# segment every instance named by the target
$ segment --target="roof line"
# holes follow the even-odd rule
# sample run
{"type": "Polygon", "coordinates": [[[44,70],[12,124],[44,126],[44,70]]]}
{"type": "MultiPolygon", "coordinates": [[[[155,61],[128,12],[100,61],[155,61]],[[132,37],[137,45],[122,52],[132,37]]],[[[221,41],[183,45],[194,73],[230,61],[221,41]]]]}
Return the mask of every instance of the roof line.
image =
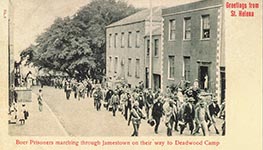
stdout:
{"type": "MultiPolygon", "coordinates": [[[[108,28],[120,26],[123,26],[132,24],[144,22],[148,21],[146,18],[145,20],[137,21],[123,24],[115,25],[110,25],[106,26],[106,30],[108,28]]],[[[154,20],[151,22],[162,22],[160,21],[154,20]]]]}
{"type": "Polygon", "coordinates": [[[181,11],[173,13],[169,13],[161,15],[164,17],[174,15],[186,13],[198,11],[202,10],[215,8],[220,7],[222,7],[222,4],[220,4],[218,5],[211,6],[200,8],[194,9],[185,11],[181,11]]]}

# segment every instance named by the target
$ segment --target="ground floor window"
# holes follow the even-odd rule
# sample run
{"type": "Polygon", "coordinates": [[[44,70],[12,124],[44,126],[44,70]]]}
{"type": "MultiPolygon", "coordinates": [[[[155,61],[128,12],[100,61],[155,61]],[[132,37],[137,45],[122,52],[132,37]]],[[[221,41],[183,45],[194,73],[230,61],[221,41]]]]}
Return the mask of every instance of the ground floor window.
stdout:
{"type": "Polygon", "coordinates": [[[136,63],[135,68],[136,66],[135,71],[135,77],[139,78],[140,76],[140,59],[136,59],[136,63]]]}
{"type": "Polygon", "coordinates": [[[175,56],[168,56],[168,78],[170,79],[174,79],[175,77],[175,56]]]}
{"type": "Polygon", "coordinates": [[[184,57],[183,71],[183,75],[185,80],[190,81],[191,77],[190,79],[190,57],[184,57]]]}

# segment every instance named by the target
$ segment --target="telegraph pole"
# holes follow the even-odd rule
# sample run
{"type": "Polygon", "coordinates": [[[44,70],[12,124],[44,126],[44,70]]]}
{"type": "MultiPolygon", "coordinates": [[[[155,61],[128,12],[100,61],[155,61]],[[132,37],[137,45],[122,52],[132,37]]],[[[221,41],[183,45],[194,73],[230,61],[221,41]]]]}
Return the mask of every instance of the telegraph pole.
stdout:
{"type": "Polygon", "coordinates": [[[149,88],[152,88],[152,84],[153,70],[152,63],[153,65],[153,59],[152,44],[152,12],[153,14],[152,9],[152,0],[150,0],[150,36],[149,34],[150,41],[149,50],[150,48],[149,53],[149,88]]]}

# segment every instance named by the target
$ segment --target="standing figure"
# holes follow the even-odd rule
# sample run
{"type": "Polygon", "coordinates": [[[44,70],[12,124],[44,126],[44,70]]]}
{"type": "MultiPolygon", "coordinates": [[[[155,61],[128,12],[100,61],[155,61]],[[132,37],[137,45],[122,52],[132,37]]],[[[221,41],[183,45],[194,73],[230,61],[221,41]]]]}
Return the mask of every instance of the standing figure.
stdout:
{"type": "MultiPolygon", "coordinates": [[[[85,86],[83,82],[79,82],[77,85],[77,96],[79,101],[81,97],[82,98],[84,99],[85,97],[85,86]]],[[[100,90],[101,92],[101,89],[100,90]]]]}
{"type": "Polygon", "coordinates": [[[113,116],[117,115],[116,114],[117,108],[118,108],[119,100],[119,96],[117,92],[117,90],[115,90],[114,93],[111,98],[110,103],[110,104],[112,107],[113,116]]]}
{"type": "Polygon", "coordinates": [[[207,93],[208,88],[208,84],[209,86],[208,82],[209,84],[208,79],[208,75],[206,74],[204,78],[204,89],[207,93]]]}
{"type": "Polygon", "coordinates": [[[128,110],[130,114],[131,110],[131,106],[132,108],[131,103],[131,97],[130,93],[127,92],[126,94],[127,96],[127,101],[125,102],[124,111],[124,116],[127,121],[128,119],[128,110]]]}
{"type": "Polygon", "coordinates": [[[151,90],[147,91],[146,90],[145,97],[145,109],[147,118],[149,119],[149,116],[151,109],[153,105],[153,93],[152,95],[151,90]]]}
{"type": "Polygon", "coordinates": [[[225,103],[224,101],[221,105],[221,109],[219,113],[220,114],[220,118],[223,119],[224,122],[223,123],[221,128],[222,130],[222,136],[226,135],[225,134],[226,127],[225,114],[225,103]]]}
{"type": "Polygon", "coordinates": [[[74,94],[74,98],[77,99],[78,91],[77,92],[78,85],[78,81],[77,80],[73,78],[70,82],[71,88],[71,90],[74,94]]]}
{"type": "Polygon", "coordinates": [[[190,87],[190,90],[192,90],[192,97],[193,97],[195,101],[194,100],[194,104],[195,106],[198,102],[199,101],[198,96],[200,94],[201,90],[200,91],[198,80],[196,79],[191,89],[190,87]]]}
{"type": "Polygon", "coordinates": [[[166,95],[165,94],[164,101],[165,101],[163,105],[163,108],[165,116],[165,124],[167,128],[167,136],[172,136],[172,132],[173,122],[175,121],[176,113],[176,104],[171,98],[166,95]]]}
{"type": "Polygon", "coordinates": [[[69,100],[72,88],[71,87],[70,81],[68,80],[67,82],[66,80],[65,87],[66,99],[69,100]]]}
{"type": "Polygon", "coordinates": [[[39,89],[38,98],[37,98],[39,106],[39,111],[42,112],[43,102],[43,94],[41,89],[39,89]]]}
{"type": "Polygon", "coordinates": [[[32,72],[30,71],[29,71],[26,76],[25,79],[28,90],[29,89],[32,87],[33,80],[32,76],[32,72]]]}
{"type": "Polygon", "coordinates": [[[128,122],[128,126],[129,126],[131,121],[132,121],[133,127],[134,130],[132,135],[130,136],[138,136],[139,132],[139,128],[141,123],[141,119],[145,119],[144,113],[143,115],[141,108],[140,110],[139,105],[140,104],[136,101],[135,101],[132,109],[130,115],[128,122]]]}
{"type": "Polygon", "coordinates": [[[26,124],[25,123],[25,118],[24,111],[26,111],[25,106],[25,104],[22,104],[18,109],[17,119],[20,123],[22,125],[26,124]]]}
{"type": "Polygon", "coordinates": [[[208,106],[210,117],[211,115],[211,120],[209,122],[208,127],[208,131],[211,125],[213,125],[217,135],[218,133],[219,135],[218,127],[217,129],[216,122],[216,118],[220,110],[219,105],[217,103],[217,99],[215,98],[212,99],[213,103],[212,103],[208,106]]]}
{"type": "Polygon", "coordinates": [[[178,98],[177,105],[179,109],[184,102],[184,96],[181,88],[178,88],[177,97],[178,98]]]}
{"type": "Polygon", "coordinates": [[[155,103],[153,104],[152,113],[152,117],[155,121],[155,124],[154,131],[157,135],[158,133],[158,129],[160,122],[163,112],[163,104],[161,102],[160,98],[157,98],[155,103]]]}
{"type": "Polygon", "coordinates": [[[138,95],[136,100],[139,102],[139,108],[142,109],[143,109],[143,108],[145,105],[143,94],[144,93],[140,92],[139,95],[138,95]]]}
{"type": "Polygon", "coordinates": [[[18,109],[17,108],[17,104],[14,102],[13,102],[10,108],[10,113],[11,117],[9,123],[11,124],[15,124],[16,122],[17,117],[17,113],[18,109]]]}
{"type": "Polygon", "coordinates": [[[180,130],[180,134],[183,134],[183,132],[187,124],[189,124],[189,128],[192,135],[193,133],[194,126],[193,121],[195,117],[195,110],[193,102],[196,101],[191,97],[187,99],[187,103],[184,105],[183,106],[181,109],[182,109],[182,118],[183,124],[179,125],[181,126],[180,130]]]}
{"type": "Polygon", "coordinates": [[[103,97],[103,94],[100,88],[101,87],[96,87],[96,88],[93,94],[94,101],[96,108],[97,111],[99,111],[101,107],[101,101],[103,97]]]}
{"type": "Polygon", "coordinates": [[[90,93],[92,86],[90,82],[91,81],[87,81],[86,87],[87,93],[87,97],[90,97],[91,91],[90,93]]]}
{"type": "Polygon", "coordinates": [[[107,92],[106,93],[104,101],[105,99],[105,106],[108,111],[109,109],[111,98],[114,93],[114,91],[110,89],[109,88],[107,92]]]}
{"type": "Polygon", "coordinates": [[[208,136],[208,134],[207,121],[206,123],[207,118],[210,119],[211,119],[211,118],[207,109],[205,101],[201,101],[200,104],[201,105],[197,107],[196,110],[195,118],[196,122],[196,128],[194,134],[195,135],[201,127],[203,134],[203,136],[208,136]]]}
{"type": "Polygon", "coordinates": [[[127,93],[126,91],[122,91],[121,95],[120,96],[120,104],[119,108],[124,116],[125,113],[125,106],[128,100],[127,93]]]}
{"type": "Polygon", "coordinates": [[[25,104],[22,104],[22,110],[21,111],[23,112],[24,118],[24,125],[25,123],[25,119],[26,121],[29,116],[29,112],[27,111],[26,106],[25,104]]]}

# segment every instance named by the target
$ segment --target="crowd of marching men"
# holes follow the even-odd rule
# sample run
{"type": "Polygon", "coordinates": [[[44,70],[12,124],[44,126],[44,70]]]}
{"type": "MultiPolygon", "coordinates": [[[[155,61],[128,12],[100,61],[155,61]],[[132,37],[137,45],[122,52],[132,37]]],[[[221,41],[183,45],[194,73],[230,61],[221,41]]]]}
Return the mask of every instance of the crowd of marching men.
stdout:
{"type": "Polygon", "coordinates": [[[159,90],[155,90],[144,88],[143,83],[141,83],[133,89],[126,84],[122,84],[113,88],[105,86],[102,86],[91,80],[87,79],[78,82],[76,79],[66,79],[62,84],[64,85],[55,85],[55,87],[63,87],[66,94],[66,98],[68,101],[72,92],[76,99],[80,100],[86,97],[93,97],[94,101],[94,108],[99,112],[103,106],[107,110],[112,113],[113,117],[117,115],[116,112],[120,111],[124,118],[128,121],[128,125],[132,124],[134,131],[131,136],[138,136],[140,124],[142,119],[145,119],[150,126],[154,126],[154,133],[158,135],[158,130],[160,123],[164,120],[165,125],[167,128],[167,136],[172,136],[172,131],[174,130],[182,134],[187,126],[188,125],[190,133],[188,134],[194,135],[201,133],[205,136],[209,135],[211,126],[213,127],[216,134],[225,135],[225,102],[219,105],[215,96],[202,90],[198,86],[198,81],[195,81],[192,86],[179,85],[174,89],[167,88],[167,91],[163,92],[159,90]],[[217,120],[222,119],[222,125],[217,128],[217,120]]]}

